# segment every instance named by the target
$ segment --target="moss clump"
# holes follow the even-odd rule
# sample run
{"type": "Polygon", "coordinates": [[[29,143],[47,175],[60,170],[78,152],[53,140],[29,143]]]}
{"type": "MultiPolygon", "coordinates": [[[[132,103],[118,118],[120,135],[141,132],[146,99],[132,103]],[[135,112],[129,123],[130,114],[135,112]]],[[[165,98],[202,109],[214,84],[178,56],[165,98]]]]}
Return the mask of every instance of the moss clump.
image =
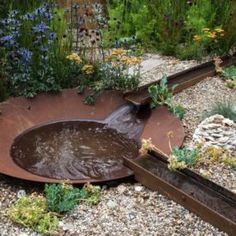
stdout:
{"type": "Polygon", "coordinates": [[[37,196],[31,195],[32,196],[28,196],[20,198],[7,212],[8,217],[14,222],[23,225],[32,229],[35,231],[44,235],[51,235],[55,233],[56,233],[59,223],[58,217],[53,213],[52,212],[48,212],[45,198],[41,196],[37,196]]]}

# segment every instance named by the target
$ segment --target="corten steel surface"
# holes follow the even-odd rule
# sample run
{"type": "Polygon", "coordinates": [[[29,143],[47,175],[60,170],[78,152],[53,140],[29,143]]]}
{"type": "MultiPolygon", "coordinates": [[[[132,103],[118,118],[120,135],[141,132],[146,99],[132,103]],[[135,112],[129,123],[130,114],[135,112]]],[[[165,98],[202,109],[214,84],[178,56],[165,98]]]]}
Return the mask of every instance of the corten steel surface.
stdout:
{"type": "MultiPolygon", "coordinates": [[[[76,90],[69,89],[57,94],[42,94],[32,99],[26,99],[21,97],[10,99],[0,105],[0,109],[2,113],[0,117],[0,173],[27,180],[42,182],[60,182],[64,180],[58,180],[35,175],[19,167],[12,159],[10,155],[11,146],[15,138],[27,129],[56,121],[77,120],[85,119],[92,120],[98,120],[102,121],[114,111],[126,103],[121,94],[113,91],[106,91],[97,99],[95,106],[84,105],[82,95],[77,95],[76,90]]],[[[162,151],[168,154],[169,152],[169,148],[167,144],[167,134],[170,130],[174,132],[174,139],[172,143],[177,146],[181,146],[184,138],[184,130],[180,121],[165,108],[159,108],[153,111],[143,130],[142,138],[147,138],[151,137],[153,141],[154,145],[158,146],[162,151]],[[153,123],[153,128],[149,125],[153,123]]],[[[133,171],[124,166],[123,170],[108,178],[85,180],[87,181],[74,180],[68,181],[72,183],[97,182],[101,182],[110,180],[114,180],[133,175],[133,171]]]]}
{"type": "MultiPolygon", "coordinates": [[[[175,85],[174,93],[177,93],[187,88],[192,86],[201,81],[207,77],[213,76],[216,74],[215,69],[214,61],[210,61],[188,69],[175,74],[171,75],[167,77],[168,85],[169,88],[171,88],[175,85]]],[[[130,92],[125,95],[125,99],[131,102],[136,105],[145,104],[151,101],[149,96],[148,89],[149,85],[157,84],[157,82],[153,82],[139,88],[137,92],[130,92]]],[[[232,57],[226,56],[225,56],[221,58],[223,62],[221,66],[229,66],[235,64],[236,64],[236,55],[235,53],[232,57]]]]}
{"type": "Polygon", "coordinates": [[[228,192],[222,191],[223,188],[209,181],[205,180],[200,176],[190,175],[180,171],[173,172],[168,169],[167,164],[163,159],[149,155],[145,155],[135,160],[125,159],[125,164],[135,172],[135,179],[147,187],[153,190],[158,191],[201,217],[201,218],[222,230],[233,236],[236,236],[236,203],[235,194],[228,192]]]}

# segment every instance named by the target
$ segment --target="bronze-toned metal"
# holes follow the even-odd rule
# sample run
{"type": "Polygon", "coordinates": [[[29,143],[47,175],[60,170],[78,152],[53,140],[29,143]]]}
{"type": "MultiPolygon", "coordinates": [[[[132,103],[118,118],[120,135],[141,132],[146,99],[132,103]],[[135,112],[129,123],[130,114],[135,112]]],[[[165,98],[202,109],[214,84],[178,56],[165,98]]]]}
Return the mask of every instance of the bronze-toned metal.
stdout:
{"type": "MultiPolygon", "coordinates": [[[[83,103],[84,96],[77,94],[75,90],[71,89],[67,89],[60,93],[54,94],[41,94],[32,99],[26,99],[22,97],[12,98],[3,103],[0,103],[0,109],[2,113],[0,116],[0,173],[27,180],[42,182],[57,182],[66,181],[41,176],[33,174],[20,167],[15,163],[10,155],[11,146],[17,136],[30,129],[47,124],[63,121],[84,120],[82,119],[103,121],[116,110],[127,103],[123,98],[121,93],[113,91],[105,91],[97,100],[95,106],[88,106],[83,103]]],[[[180,121],[165,108],[161,107],[152,111],[149,119],[145,120],[146,124],[141,134],[141,138],[152,138],[154,144],[160,148],[164,152],[168,154],[169,152],[167,133],[173,131],[175,137],[173,141],[174,145],[181,146],[184,138],[184,130],[180,121]]],[[[133,171],[124,166],[122,170],[105,177],[98,179],[90,179],[82,180],[78,179],[68,180],[68,182],[75,183],[96,182],[100,182],[118,179],[133,175],[133,171]]],[[[55,162],[55,168],[57,167],[55,162]]]]}
{"type": "Polygon", "coordinates": [[[168,169],[167,163],[160,158],[149,155],[145,155],[135,160],[125,159],[125,164],[134,171],[135,179],[150,189],[157,191],[185,207],[213,225],[226,232],[231,236],[236,235],[236,205],[235,194],[231,193],[228,195],[218,191],[218,187],[207,184],[197,178],[179,171],[173,172],[168,169]]]}

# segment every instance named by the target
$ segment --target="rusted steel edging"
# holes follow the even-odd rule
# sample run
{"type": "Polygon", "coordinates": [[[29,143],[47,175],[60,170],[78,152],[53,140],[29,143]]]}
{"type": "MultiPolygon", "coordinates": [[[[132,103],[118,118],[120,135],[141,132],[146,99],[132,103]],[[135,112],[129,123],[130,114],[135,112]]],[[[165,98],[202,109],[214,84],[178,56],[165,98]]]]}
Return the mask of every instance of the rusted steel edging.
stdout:
{"type": "MultiPolygon", "coordinates": [[[[192,170],[188,168],[184,168],[186,169],[178,170],[179,171],[185,174],[191,178],[199,182],[200,182],[209,188],[214,189],[212,190],[216,191],[224,196],[225,196],[233,201],[235,201],[236,203],[236,194],[235,194],[229,190],[221,186],[210,180],[203,177],[193,170],[192,170]]],[[[167,159],[161,154],[155,151],[150,151],[150,155],[151,155],[157,158],[163,162],[167,164],[169,163],[167,159]]]]}
{"type": "Polygon", "coordinates": [[[199,216],[204,220],[208,222],[222,230],[233,236],[236,235],[236,222],[234,222],[215,211],[188,194],[162,179],[141,166],[134,161],[129,159],[124,158],[124,162],[126,166],[133,170],[135,174],[135,179],[141,183],[145,186],[153,190],[157,191],[178,203],[182,205],[189,210],[193,212],[199,216]]]}
{"type": "MultiPolygon", "coordinates": [[[[216,74],[214,62],[212,59],[212,61],[204,63],[169,76],[167,78],[168,83],[168,87],[171,88],[174,86],[176,86],[173,92],[175,94],[189,87],[194,85],[199,82],[208,77],[216,75],[216,74]]],[[[137,91],[124,94],[124,98],[132,103],[136,105],[145,104],[151,101],[150,100],[150,99],[148,91],[148,87],[155,84],[159,83],[159,81],[155,81],[138,88],[138,90],[137,91]]],[[[235,64],[236,64],[236,53],[232,56],[227,56],[221,57],[222,62],[223,60],[222,66],[229,66],[235,64]]]]}

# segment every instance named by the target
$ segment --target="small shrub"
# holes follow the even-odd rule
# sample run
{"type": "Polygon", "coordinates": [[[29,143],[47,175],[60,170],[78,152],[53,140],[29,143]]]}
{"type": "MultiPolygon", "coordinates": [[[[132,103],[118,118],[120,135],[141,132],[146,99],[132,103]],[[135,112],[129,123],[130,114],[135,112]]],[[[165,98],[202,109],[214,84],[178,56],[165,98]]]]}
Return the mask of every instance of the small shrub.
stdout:
{"type": "Polygon", "coordinates": [[[30,228],[39,233],[47,235],[51,235],[55,233],[56,232],[58,227],[59,221],[57,217],[54,213],[50,212],[47,211],[46,202],[45,198],[41,196],[37,197],[32,195],[20,198],[7,212],[8,217],[14,222],[30,228]]]}
{"type": "Polygon", "coordinates": [[[74,209],[78,202],[79,196],[79,189],[75,188],[74,189],[71,185],[61,184],[52,184],[50,185],[46,184],[45,187],[46,204],[49,210],[55,212],[61,213],[65,213],[73,209],[74,209]]]}
{"type": "Polygon", "coordinates": [[[227,67],[223,69],[222,74],[226,80],[227,79],[236,80],[236,66],[229,66],[231,67],[227,67]]]}
{"type": "Polygon", "coordinates": [[[229,66],[231,67],[223,68],[221,74],[224,78],[226,81],[227,88],[228,87],[232,89],[236,88],[236,66],[229,66]]]}
{"type": "Polygon", "coordinates": [[[151,100],[150,107],[153,108],[157,107],[159,105],[167,105],[170,111],[174,114],[181,120],[183,119],[185,114],[185,110],[182,106],[178,104],[179,105],[174,104],[173,99],[173,94],[172,92],[174,88],[173,86],[172,90],[169,89],[167,83],[167,77],[165,76],[163,76],[159,84],[153,85],[151,85],[148,89],[149,94],[151,98],[151,100]]]}
{"type": "Polygon", "coordinates": [[[171,170],[182,169],[188,167],[194,166],[196,164],[198,156],[199,150],[196,148],[190,149],[184,148],[182,149],[175,147],[172,150],[170,157],[168,168],[171,170]]]}
{"type": "Polygon", "coordinates": [[[236,121],[236,109],[233,103],[229,100],[228,101],[218,102],[214,103],[211,109],[203,114],[203,119],[204,119],[211,116],[218,114],[224,116],[224,117],[234,121],[235,123],[236,121]]]}
{"type": "Polygon", "coordinates": [[[86,203],[90,205],[96,205],[100,202],[101,198],[101,188],[99,186],[95,186],[90,184],[85,184],[83,188],[81,189],[80,194],[80,201],[84,201],[86,203]]]}
{"type": "Polygon", "coordinates": [[[73,186],[72,185],[64,184],[52,184],[50,185],[46,184],[45,187],[46,203],[49,210],[55,212],[61,213],[65,213],[74,209],[76,205],[80,202],[84,202],[89,204],[92,205],[98,204],[100,200],[101,196],[101,188],[98,186],[94,186],[90,184],[85,184],[83,188],[81,189],[77,188],[73,188],[73,186]]]}
{"type": "Polygon", "coordinates": [[[168,105],[172,99],[173,95],[171,91],[169,89],[167,83],[167,77],[165,76],[163,76],[160,81],[160,83],[155,85],[151,85],[148,89],[149,94],[151,98],[151,105],[150,103],[151,108],[154,108],[158,106],[159,105],[168,105]]]}

